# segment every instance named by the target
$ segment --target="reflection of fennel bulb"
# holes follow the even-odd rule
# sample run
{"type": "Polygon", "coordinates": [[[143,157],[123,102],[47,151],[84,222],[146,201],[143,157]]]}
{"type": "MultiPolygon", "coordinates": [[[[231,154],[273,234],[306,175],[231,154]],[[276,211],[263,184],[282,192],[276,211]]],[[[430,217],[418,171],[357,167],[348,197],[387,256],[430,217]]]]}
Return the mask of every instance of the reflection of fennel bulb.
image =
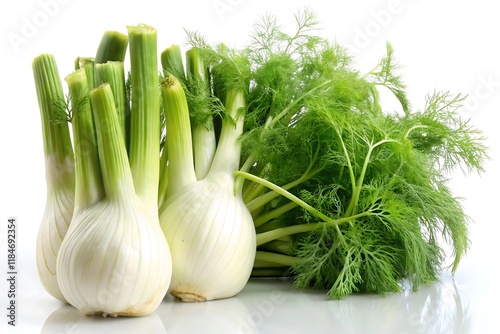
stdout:
{"type": "Polygon", "coordinates": [[[112,333],[129,334],[144,333],[167,334],[166,330],[159,316],[156,312],[144,317],[132,317],[122,318],[118,321],[112,318],[95,317],[91,317],[84,315],[74,308],[68,305],[63,305],[50,314],[46,320],[41,330],[41,334],[67,333],[90,334],[101,333],[105,327],[112,333]]]}
{"type": "Polygon", "coordinates": [[[45,209],[37,237],[36,259],[38,272],[42,285],[50,295],[64,302],[66,302],[58,286],[56,274],[56,260],[62,240],[65,236],[73,215],[75,183],[74,161],[68,122],[54,122],[57,112],[57,102],[63,103],[64,99],[63,89],[54,57],[48,53],[33,59],[33,70],[42,124],[47,192],[45,209]]]}
{"type": "MultiPolygon", "coordinates": [[[[184,301],[203,301],[230,297],[241,291],[248,280],[252,269],[256,250],[256,239],[252,218],[242,199],[241,193],[235,190],[235,183],[233,172],[238,169],[240,146],[238,138],[242,131],[243,123],[237,112],[244,107],[244,94],[238,90],[228,92],[225,108],[229,119],[224,119],[217,148],[209,172],[201,180],[197,180],[194,167],[190,120],[186,98],[183,88],[174,77],[167,77],[162,85],[162,95],[167,127],[168,183],[164,202],[160,209],[160,224],[171,249],[173,271],[169,293],[184,301]]],[[[194,145],[203,145],[204,141],[194,145]]]]}

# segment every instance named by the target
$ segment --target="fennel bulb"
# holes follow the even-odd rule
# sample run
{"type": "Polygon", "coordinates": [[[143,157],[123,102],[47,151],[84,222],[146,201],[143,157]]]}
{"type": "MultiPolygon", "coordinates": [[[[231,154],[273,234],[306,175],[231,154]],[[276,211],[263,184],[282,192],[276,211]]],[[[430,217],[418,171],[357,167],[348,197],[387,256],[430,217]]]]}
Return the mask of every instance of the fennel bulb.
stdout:
{"type": "Polygon", "coordinates": [[[221,172],[211,174],[178,192],[172,199],[167,201],[160,217],[163,231],[168,241],[173,256],[173,272],[171,284],[169,291],[172,295],[184,301],[202,301],[225,298],[233,296],[240,292],[248,280],[254,262],[255,252],[255,232],[252,218],[240,195],[234,195],[234,180],[232,174],[221,172]]]}
{"type": "MultiPolygon", "coordinates": [[[[116,107],[121,98],[115,98],[111,84],[106,82],[89,91],[88,68],[78,69],[66,78],[73,110],[76,174],[75,209],[71,224],[61,246],[57,260],[58,283],[66,300],[85,314],[98,314],[116,316],[142,316],[152,313],[161,302],[167,291],[171,276],[171,259],[168,244],[160,228],[158,217],[157,195],[159,175],[159,131],[160,117],[156,56],[156,29],[141,25],[129,28],[132,77],[134,78],[132,90],[132,117],[130,123],[130,150],[127,155],[126,136],[124,132],[123,120],[116,107]]],[[[109,71],[121,70],[122,66],[113,66],[111,61],[109,71]]],[[[98,72],[107,70],[102,68],[98,72]]]]}
{"type": "Polygon", "coordinates": [[[67,122],[55,122],[58,116],[59,107],[64,104],[63,90],[55,60],[52,55],[41,55],[33,60],[33,71],[41,116],[45,157],[46,184],[47,188],[46,205],[37,237],[36,256],[37,269],[42,284],[48,293],[59,300],[65,302],[64,298],[57,283],[56,270],[56,260],[60,246],[72,219],[74,202],[75,173],[74,168],[73,151],[67,122]]]}
{"type": "MultiPolygon", "coordinates": [[[[59,288],[56,275],[56,260],[62,241],[66,234],[72,219],[75,205],[75,162],[68,124],[72,119],[72,112],[65,98],[56,62],[52,54],[42,54],[34,59],[32,65],[42,124],[43,139],[45,158],[46,184],[47,192],[44,212],[38,232],[36,254],[37,270],[42,284],[48,293],[62,302],[66,301],[59,288]]],[[[106,31],[103,36],[98,48],[95,62],[106,62],[110,60],[117,60],[113,66],[123,66],[123,61],[127,47],[128,36],[117,32],[106,31]]],[[[94,70],[92,58],[77,58],[75,65],[84,67],[88,76],[88,82],[89,88],[94,87],[94,70]]],[[[119,88],[117,84],[112,87],[119,88]]]]}
{"type": "Polygon", "coordinates": [[[226,108],[229,115],[223,124],[218,146],[208,174],[198,181],[194,168],[192,143],[187,101],[182,87],[173,76],[165,78],[161,89],[167,126],[168,172],[168,183],[166,199],[160,209],[160,224],[171,249],[173,272],[169,292],[178,299],[189,302],[197,302],[225,298],[233,296],[242,290],[249,278],[255,258],[256,240],[252,218],[242,199],[241,193],[235,190],[235,183],[233,172],[238,169],[240,147],[238,139],[243,129],[242,116],[237,114],[245,105],[244,93],[238,89],[228,93],[226,108]]]}

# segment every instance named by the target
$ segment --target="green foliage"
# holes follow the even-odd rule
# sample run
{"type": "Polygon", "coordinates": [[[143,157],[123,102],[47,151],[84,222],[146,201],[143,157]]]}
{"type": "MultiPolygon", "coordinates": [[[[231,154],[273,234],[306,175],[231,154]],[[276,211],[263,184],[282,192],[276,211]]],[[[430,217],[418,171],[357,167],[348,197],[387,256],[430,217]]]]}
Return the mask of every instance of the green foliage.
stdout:
{"type": "MultiPolygon", "coordinates": [[[[458,198],[454,197],[448,185],[449,173],[459,169],[469,172],[481,172],[488,156],[481,132],[459,117],[456,111],[463,99],[461,95],[453,96],[448,92],[435,92],[427,98],[426,107],[421,111],[412,111],[391,45],[387,44],[387,53],[373,70],[364,75],[353,69],[351,60],[343,48],[313,34],[317,22],[312,12],[304,11],[296,16],[297,24],[296,34],[289,35],[280,27],[275,17],[265,16],[256,24],[249,55],[252,72],[243,142],[244,163],[242,169],[280,186],[315,209],[311,210],[298,202],[296,206],[288,206],[285,212],[259,227],[258,232],[275,232],[278,239],[288,226],[310,225],[288,239],[296,259],[292,267],[296,287],[327,289],[331,298],[341,298],[355,292],[387,293],[401,290],[405,280],[416,290],[423,284],[437,280],[446,260],[446,247],[451,247],[454,258],[451,266],[453,273],[469,245],[467,225],[469,220],[458,198]],[[387,87],[400,101],[404,114],[385,113],[377,98],[379,86],[387,87]]],[[[254,181],[245,183],[245,199],[251,206],[254,220],[258,220],[290,203],[290,199],[256,185],[254,181]]]]}

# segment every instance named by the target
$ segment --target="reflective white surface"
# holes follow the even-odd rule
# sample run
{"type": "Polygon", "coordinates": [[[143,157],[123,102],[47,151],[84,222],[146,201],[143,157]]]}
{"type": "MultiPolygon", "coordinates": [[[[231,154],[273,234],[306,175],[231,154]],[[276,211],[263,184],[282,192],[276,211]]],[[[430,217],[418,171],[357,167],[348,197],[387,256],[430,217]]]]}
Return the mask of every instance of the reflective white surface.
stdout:
{"type": "Polygon", "coordinates": [[[498,40],[500,22],[495,2],[488,0],[467,1],[441,0],[361,0],[357,1],[291,0],[286,2],[263,0],[211,0],[207,1],[125,0],[119,2],[91,0],[27,0],[1,2],[0,8],[0,63],[2,67],[0,86],[0,239],[0,333],[94,333],[236,333],[320,333],[421,334],[446,333],[490,334],[500,333],[500,297],[498,279],[500,220],[497,213],[500,184],[499,171],[500,51],[498,40]],[[173,43],[184,45],[185,37],[183,28],[198,30],[211,41],[240,46],[248,42],[247,36],[256,17],[267,11],[279,15],[288,26],[293,26],[293,12],[306,5],[318,13],[323,34],[349,47],[361,72],[370,70],[384,52],[386,40],[391,42],[408,86],[409,96],[417,110],[423,106],[426,95],[435,89],[470,95],[461,113],[475,126],[484,131],[492,158],[481,176],[451,175],[454,193],[463,199],[464,209],[474,220],[470,228],[471,247],[453,279],[448,271],[444,272],[441,281],[414,292],[408,291],[384,296],[370,295],[355,295],[342,300],[327,300],[325,292],[294,290],[289,280],[251,280],[243,291],[234,298],[198,304],[184,304],[167,298],[153,315],[142,318],[97,318],[83,316],[71,307],[62,305],[45,292],[38,279],[35,266],[35,240],[45,201],[44,163],[40,121],[31,68],[31,59],[43,52],[54,53],[62,78],[71,72],[76,56],[91,56],[105,30],[114,29],[125,31],[125,26],[142,22],[158,27],[159,51],[173,43]],[[18,273],[16,328],[7,325],[6,238],[6,218],[12,216],[18,219],[17,259],[18,273]]]}
{"type": "Polygon", "coordinates": [[[296,291],[289,280],[273,279],[263,279],[251,280],[243,291],[233,298],[202,303],[181,303],[168,296],[154,314],[139,318],[90,317],[82,314],[71,306],[61,304],[47,295],[41,295],[33,299],[26,296],[19,301],[20,309],[19,325],[15,330],[9,329],[8,333],[38,333],[49,334],[72,333],[131,333],[156,333],[163,334],[212,333],[216,334],[263,333],[369,333],[377,334],[444,333],[456,334],[481,333],[496,333],[498,308],[495,304],[499,298],[498,294],[488,286],[474,286],[470,280],[444,274],[441,282],[422,287],[418,292],[407,291],[380,296],[376,295],[354,295],[342,300],[327,300],[324,292],[312,291],[296,291]]]}

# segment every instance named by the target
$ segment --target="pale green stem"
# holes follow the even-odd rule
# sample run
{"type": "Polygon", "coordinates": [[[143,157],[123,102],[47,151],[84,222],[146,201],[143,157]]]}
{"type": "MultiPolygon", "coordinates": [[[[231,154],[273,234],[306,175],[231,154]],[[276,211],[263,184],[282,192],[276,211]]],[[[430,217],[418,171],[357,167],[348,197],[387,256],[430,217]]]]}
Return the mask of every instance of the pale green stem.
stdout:
{"type": "Polygon", "coordinates": [[[292,256],[274,253],[273,252],[257,251],[256,254],[254,268],[274,267],[279,266],[292,266],[296,259],[296,258],[292,256]]]}
{"type": "Polygon", "coordinates": [[[269,231],[271,230],[280,228],[284,226],[282,221],[278,219],[274,219],[263,224],[258,227],[256,227],[256,233],[260,233],[269,231]]]}
{"type": "Polygon", "coordinates": [[[348,206],[345,212],[345,216],[351,216],[356,214],[356,208],[359,201],[359,198],[366,173],[373,151],[378,146],[388,142],[392,142],[395,140],[385,139],[374,144],[370,144],[368,152],[364,160],[363,166],[352,195],[348,206]]]}
{"type": "Polygon", "coordinates": [[[193,142],[195,165],[195,169],[196,175],[198,180],[205,178],[209,171],[215,155],[216,147],[216,142],[215,133],[213,129],[209,130],[203,125],[197,124],[193,129],[193,142]]]}
{"type": "MultiPolygon", "coordinates": [[[[245,203],[247,203],[256,198],[262,195],[266,192],[266,188],[261,184],[255,183],[251,182],[253,183],[248,184],[248,182],[244,188],[243,195],[243,199],[245,203]]],[[[269,172],[273,165],[269,164],[264,165],[266,166],[256,166],[261,170],[259,171],[257,170],[252,173],[258,175],[264,178],[269,172]]],[[[238,178],[238,180],[245,180],[242,178],[238,178]]]]}
{"type": "Polygon", "coordinates": [[[167,48],[162,52],[160,57],[163,70],[165,76],[172,75],[182,82],[184,82],[186,79],[180,46],[174,44],[167,48]]]}
{"type": "Polygon", "coordinates": [[[353,167],[352,164],[349,154],[341,133],[337,130],[336,131],[342,146],[343,151],[345,156],[349,171],[349,175],[351,184],[351,189],[354,194],[356,187],[356,180],[353,167]]]}
{"type": "MultiPolygon", "coordinates": [[[[324,168],[318,168],[312,172],[311,171],[317,159],[319,152],[319,147],[313,156],[310,160],[310,162],[306,170],[301,177],[281,187],[286,190],[288,190],[308,180],[321,171],[324,168]]],[[[248,200],[244,202],[252,213],[257,209],[279,196],[276,192],[272,191],[261,195],[256,198],[245,198],[248,200]]]]}
{"type": "MultiPolygon", "coordinates": [[[[224,172],[231,174],[239,168],[240,155],[241,151],[241,145],[239,138],[243,132],[244,118],[244,114],[242,110],[245,106],[245,93],[241,90],[237,89],[233,89],[226,92],[226,108],[227,114],[223,120],[220,136],[220,140],[214,157],[213,163],[209,172],[209,173],[224,172]]],[[[238,189],[235,189],[235,193],[241,194],[242,188],[238,189]]]]}
{"type": "Polygon", "coordinates": [[[147,211],[153,214],[158,212],[159,161],[160,157],[160,100],[158,74],[157,43],[157,30],[145,25],[128,26],[129,49],[131,68],[131,114],[129,160],[136,193],[147,207],[147,211]]]}
{"type": "Polygon", "coordinates": [[[102,177],[106,198],[112,200],[121,200],[134,193],[134,186],[129,164],[125,144],[116,111],[113,94],[109,84],[103,84],[90,92],[90,97],[97,135],[98,151],[102,177]]]}
{"type": "Polygon", "coordinates": [[[165,144],[162,151],[160,161],[160,177],[159,181],[158,200],[158,207],[160,208],[166,200],[166,196],[168,184],[168,149],[166,144],[165,144]]]}
{"type": "MultiPolygon", "coordinates": [[[[166,48],[161,54],[160,58],[164,76],[165,78],[171,75],[182,82],[186,80],[181,50],[179,45],[172,45],[166,48]]],[[[158,205],[160,208],[166,199],[168,184],[168,162],[169,158],[168,153],[168,146],[165,142],[160,159],[160,173],[158,197],[158,205]]]]}
{"type": "Polygon", "coordinates": [[[269,127],[272,128],[277,122],[281,120],[281,118],[287,115],[292,109],[297,107],[302,100],[316,91],[332,82],[331,80],[328,80],[316,86],[310,90],[306,92],[293,101],[292,103],[285,108],[270,122],[269,127]]]}
{"type": "Polygon", "coordinates": [[[267,212],[263,214],[261,214],[254,218],[254,223],[255,227],[258,227],[267,222],[271,220],[275,219],[279,217],[283,214],[291,210],[299,205],[295,202],[292,201],[290,202],[270,211],[267,212]]]}
{"type": "Polygon", "coordinates": [[[177,79],[173,76],[169,76],[163,82],[161,86],[161,92],[166,121],[167,130],[166,145],[168,153],[168,167],[167,171],[168,183],[165,200],[187,185],[197,181],[194,168],[190,121],[189,116],[189,112],[186,97],[183,88],[177,79]]]}
{"type": "Polygon", "coordinates": [[[293,243],[291,238],[289,235],[288,239],[290,240],[281,240],[279,239],[271,241],[265,244],[260,246],[259,249],[261,251],[265,251],[292,256],[294,254],[293,243]]]}
{"type": "Polygon", "coordinates": [[[112,89],[121,130],[123,134],[126,145],[128,147],[128,120],[130,111],[128,101],[126,94],[125,81],[125,76],[124,63],[117,61],[110,61],[103,64],[95,64],[95,82],[97,86],[103,83],[109,83],[112,89]]]}
{"type": "Polygon", "coordinates": [[[247,187],[243,193],[243,199],[245,203],[247,203],[256,198],[264,193],[265,189],[265,187],[260,184],[256,184],[254,183],[247,187]]]}
{"type": "Polygon", "coordinates": [[[260,233],[257,233],[256,240],[257,240],[256,245],[259,246],[271,241],[295,234],[309,232],[315,230],[315,229],[325,225],[335,227],[340,237],[342,237],[342,234],[339,228],[339,225],[350,222],[354,221],[354,220],[372,215],[372,214],[368,212],[357,214],[352,216],[338,219],[330,219],[326,221],[315,223],[308,223],[278,228],[268,231],[260,233]]]}
{"type": "Polygon", "coordinates": [[[192,48],[186,52],[186,70],[189,83],[192,93],[196,95],[200,101],[208,103],[197,107],[201,108],[195,111],[198,115],[205,114],[205,119],[200,123],[193,126],[193,143],[195,167],[196,175],[198,180],[203,179],[208,173],[212,164],[216,149],[216,140],[213,119],[210,110],[210,105],[208,100],[209,92],[208,70],[203,61],[198,48],[192,48]]]}
{"type": "Polygon", "coordinates": [[[257,247],[273,240],[279,239],[281,237],[295,234],[308,232],[312,231],[317,228],[323,223],[314,223],[310,224],[306,224],[294,225],[280,228],[266,232],[260,233],[256,235],[257,244],[256,242],[257,247]]]}
{"type": "Polygon", "coordinates": [[[95,80],[95,72],[94,67],[95,63],[93,58],[87,57],[78,57],[76,61],[75,62],[75,70],[81,69],[81,68],[85,69],[88,85],[89,89],[91,90],[96,87],[95,80]]]}
{"type": "Polygon", "coordinates": [[[128,35],[115,31],[105,31],[102,37],[96,53],[95,59],[95,63],[98,64],[105,63],[109,61],[116,61],[123,62],[125,58],[126,53],[128,44],[128,35]]]}
{"type": "Polygon", "coordinates": [[[281,195],[296,203],[309,212],[315,216],[323,220],[328,221],[334,222],[335,220],[325,215],[313,207],[302,200],[281,187],[278,186],[269,181],[249,173],[238,171],[234,172],[235,176],[239,176],[254,182],[260,183],[277,193],[279,195],[281,195]]]}
{"type": "MultiPolygon", "coordinates": [[[[244,172],[248,172],[253,165],[255,164],[256,160],[255,155],[251,153],[243,164],[240,169],[240,171],[244,172]]],[[[243,184],[245,179],[241,178],[236,178],[236,182],[235,187],[237,189],[243,189],[243,184]]],[[[264,125],[263,126],[264,129],[267,129],[270,125],[272,123],[273,117],[272,115],[268,115],[268,116],[264,125]]]]}
{"type": "Polygon", "coordinates": [[[282,188],[266,180],[245,172],[238,171],[233,174],[247,179],[251,181],[261,183],[272,190],[296,203],[314,216],[324,221],[323,222],[297,225],[274,229],[274,230],[257,234],[257,246],[265,243],[288,235],[310,231],[321,225],[326,224],[331,226],[335,226],[340,236],[341,234],[338,225],[345,223],[364,217],[372,215],[370,212],[365,212],[347,217],[336,219],[330,218],[294,195],[282,188]]]}
{"type": "Polygon", "coordinates": [[[73,112],[72,125],[75,150],[76,179],[75,192],[75,202],[74,213],[75,215],[95,204],[104,197],[104,190],[102,186],[102,180],[98,152],[97,140],[93,117],[90,104],[88,83],[86,75],[86,71],[82,68],[72,73],[65,78],[68,85],[70,98],[73,112]]]}
{"type": "Polygon", "coordinates": [[[414,126],[409,129],[408,130],[405,134],[404,137],[404,139],[407,139],[411,132],[416,129],[421,128],[429,128],[428,126],[424,125],[416,125],[414,126]]]}
{"type": "Polygon", "coordinates": [[[63,187],[74,189],[75,176],[73,147],[72,146],[68,123],[64,120],[57,122],[56,119],[65,113],[65,99],[61,80],[54,56],[50,54],[42,54],[34,59],[32,64],[34,79],[41,119],[43,139],[43,145],[45,157],[45,165],[47,189],[48,192],[55,191],[59,188],[63,187]]]}
{"type": "MultiPolygon", "coordinates": [[[[257,209],[268,203],[274,199],[280,196],[281,194],[275,191],[270,191],[246,203],[247,206],[251,213],[257,209]]],[[[309,169],[299,178],[283,186],[279,187],[284,190],[288,190],[302,183],[311,178],[322,170],[320,168],[312,172],[309,172],[309,169]]]]}

